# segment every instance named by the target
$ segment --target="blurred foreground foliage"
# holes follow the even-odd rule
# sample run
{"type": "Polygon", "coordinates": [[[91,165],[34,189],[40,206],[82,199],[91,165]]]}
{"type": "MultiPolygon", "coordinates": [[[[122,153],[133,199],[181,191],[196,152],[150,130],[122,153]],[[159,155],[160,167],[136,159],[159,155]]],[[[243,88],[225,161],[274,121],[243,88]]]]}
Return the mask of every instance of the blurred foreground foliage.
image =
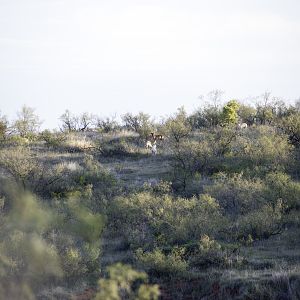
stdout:
{"type": "Polygon", "coordinates": [[[146,273],[134,270],[131,266],[122,264],[121,263],[117,263],[107,268],[108,278],[104,278],[99,280],[99,285],[100,291],[96,295],[95,300],[119,300],[123,299],[142,300],[157,300],[160,294],[158,285],[152,285],[148,284],[148,277],[146,273]]]}
{"type": "Polygon", "coordinates": [[[100,257],[100,238],[104,223],[102,215],[93,213],[81,203],[73,199],[68,199],[65,204],[58,207],[50,207],[28,192],[20,190],[15,186],[8,186],[2,191],[4,204],[1,213],[0,258],[0,293],[8,298],[23,299],[33,299],[35,294],[45,285],[51,282],[58,282],[78,277],[84,274],[99,276],[98,262],[100,257]]]}

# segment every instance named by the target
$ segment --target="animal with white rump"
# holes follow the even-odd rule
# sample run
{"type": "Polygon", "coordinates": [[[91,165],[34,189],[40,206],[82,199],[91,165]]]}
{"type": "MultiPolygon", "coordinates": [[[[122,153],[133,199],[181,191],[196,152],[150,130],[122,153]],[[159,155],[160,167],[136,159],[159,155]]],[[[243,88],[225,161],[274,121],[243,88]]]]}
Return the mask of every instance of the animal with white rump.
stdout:
{"type": "Polygon", "coordinates": [[[153,155],[156,155],[157,153],[157,145],[155,140],[153,143],[153,144],[148,140],[146,143],[146,149],[150,149],[153,155]]]}

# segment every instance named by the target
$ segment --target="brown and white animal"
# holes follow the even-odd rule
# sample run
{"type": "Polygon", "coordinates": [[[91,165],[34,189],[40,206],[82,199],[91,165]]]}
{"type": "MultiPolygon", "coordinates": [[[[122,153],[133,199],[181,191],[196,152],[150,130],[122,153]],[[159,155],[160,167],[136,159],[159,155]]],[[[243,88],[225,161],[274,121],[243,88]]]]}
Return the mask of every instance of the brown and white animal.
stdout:
{"type": "Polygon", "coordinates": [[[244,129],[248,128],[248,124],[246,123],[240,123],[237,125],[238,129],[244,129]]]}
{"type": "Polygon", "coordinates": [[[150,149],[152,154],[152,155],[156,155],[157,153],[157,145],[155,140],[152,144],[149,140],[146,142],[146,149],[150,149]]]}
{"type": "Polygon", "coordinates": [[[152,149],[152,145],[151,141],[148,140],[146,143],[146,149],[152,149]]]}
{"type": "Polygon", "coordinates": [[[164,140],[164,136],[161,134],[154,134],[154,132],[151,132],[149,138],[150,136],[151,140],[155,141],[158,140],[164,140]]]}
{"type": "Polygon", "coordinates": [[[151,149],[152,155],[156,155],[157,153],[157,148],[156,141],[154,141],[153,145],[152,143],[152,148],[151,149]]]}

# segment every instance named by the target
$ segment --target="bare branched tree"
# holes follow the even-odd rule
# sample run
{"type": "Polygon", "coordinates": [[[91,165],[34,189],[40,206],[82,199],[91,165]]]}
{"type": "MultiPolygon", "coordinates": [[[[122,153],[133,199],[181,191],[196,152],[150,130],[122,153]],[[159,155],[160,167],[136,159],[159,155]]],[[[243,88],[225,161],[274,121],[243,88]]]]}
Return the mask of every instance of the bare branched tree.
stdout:
{"type": "Polygon", "coordinates": [[[76,129],[76,119],[75,121],[74,117],[69,110],[66,110],[64,114],[60,116],[60,120],[63,124],[62,123],[61,130],[64,131],[69,131],[69,132],[77,130],[76,129]]]}
{"type": "Polygon", "coordinates": [[[213,108],[218,108],[220,105],[222,100],[222,96],[223,96],[225,92],[219,89],[217,89],[210,91],[207,95],[208,101],[215,107],[213,108]]]}
{"type": "Polygon", "coordinates": [[[113,132],[117,130],[120,126],[116,120],[116,116],[115,115],[111,117],[101,118],[97,118],[95,126],[102,132],[108,133],[109,132],[113,132]]]}
{"type": "Polygon", "coordinates": [[[93,121],[97,118],[95,116],[86,112],[78,116],[74,115],[68,110],[66,110],[64,114],[59,118],[62,123],[61,130],[70,132],[75,131],[87,131],[92,128],[92,127],[95,122],[93,121]]]}
{"type": "Polygon", "coordinates": [[[92,126],[95,122],[93,121],[97,118],[95,116],[86,112],[84,113],[82,113],[77,119],[77,127],[79,131],[86,131],[90,130],[92,126]]]}

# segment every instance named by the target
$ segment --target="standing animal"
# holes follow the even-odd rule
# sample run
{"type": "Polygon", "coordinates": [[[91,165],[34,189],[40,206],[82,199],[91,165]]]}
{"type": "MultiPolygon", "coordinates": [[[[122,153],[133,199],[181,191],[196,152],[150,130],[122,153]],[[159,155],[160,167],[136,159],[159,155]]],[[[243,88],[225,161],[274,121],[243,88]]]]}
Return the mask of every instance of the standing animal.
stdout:
{"type": "Polygon", "coordinates": [[[152,145],[151,152],[152,150],[152,155],[156,155],[157,153],[157,148],[156,141],[154,141],[154,143],[152,145]]]}
{"type": "Polygon", "coordinates": [[[160,140],[164,140],[164,136],[161,134],[154,134],[154,132],[152,132],[150,133],[150,137],[153,141],[160,140]]]}
{"type": "Polygon", "coordinates": [[[248,126],[248,124],[246,123],[239,123],[238,126],[239,129],[246,129],[248,126]]]}
{"type": "Polygon", "coordinates": [[[148,140],[146,143],[146,149],[152,149],[152,145],[151,141],[148,140]]]}
{"type": "Polygon", "coordinates": [[[153,144],[148,140],[146,143],[146,149],[150,149],[152,154],[152,155],[156,155],[157,153],[157,145],[155,140],[153,143],[153,144]]]}

